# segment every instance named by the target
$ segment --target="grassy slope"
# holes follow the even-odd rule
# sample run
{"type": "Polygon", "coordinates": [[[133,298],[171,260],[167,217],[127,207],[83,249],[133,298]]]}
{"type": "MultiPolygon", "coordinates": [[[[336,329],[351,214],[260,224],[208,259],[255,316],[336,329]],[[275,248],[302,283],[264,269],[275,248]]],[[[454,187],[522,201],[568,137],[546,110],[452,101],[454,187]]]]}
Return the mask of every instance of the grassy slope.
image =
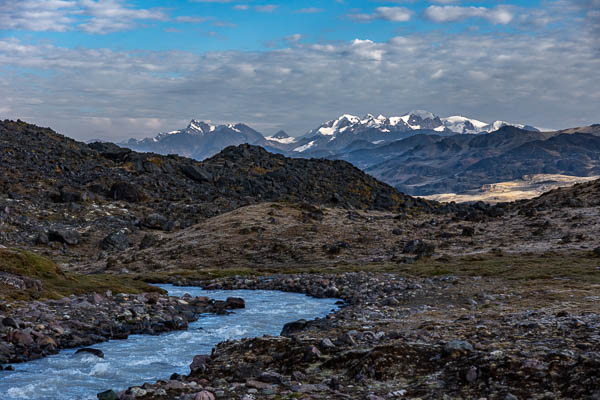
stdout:
{"type": "Polygon", "coordinates": [[[63,272],[55,263],[48,259],[31,252],[17,249],[0,249],[0,271],[19,276],[40,280],[44,289],[40,292],[34,289],[22,290],[0,282],[0,299],[9,300],[23,300],[52,298],[56,299],[73,294],[80,294],[110,290],[114,293],[141,293],[161,290],[139,280],[135,280],[130,277],[104,274],[84,275],[68,273],[63,272]]]}
{"type": "Polygon", "coordinates": [[[411,276],[428,277],[448,275],[467,276],[495,277],[513,281],[560,280],[569,280],[594,284],[600,284],[600,259],[590,252],[576,251],[567,253],[549,252],[542,254],[537,253],[525,254],[513,254],[497,252],[484,253],[477,255],[454,257],[425,258],[408,264],[386,262],[381,263],[356,264],[343,262],[333,265],[286,268],[219,268],[187,269],[138,275],[138,278],[151,282],[163,282],[173,277],[178,277],[196,280],[204,280],[234,276],[264,276],[272,274],[311,273],[334,273],[363,271],[380,272],[397,272],[411,276]]]}

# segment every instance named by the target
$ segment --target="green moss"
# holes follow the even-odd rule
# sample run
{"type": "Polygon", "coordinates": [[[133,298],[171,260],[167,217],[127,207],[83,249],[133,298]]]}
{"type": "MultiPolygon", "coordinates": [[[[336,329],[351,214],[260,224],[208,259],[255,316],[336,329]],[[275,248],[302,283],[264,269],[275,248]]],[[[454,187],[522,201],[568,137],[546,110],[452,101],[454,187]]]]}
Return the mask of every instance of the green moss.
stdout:
{"type": "Polygon", "coordinates": [[[42,285],[42,291],[33,288],[22,290],[0,282],[0,299],[11,300],[23,300],[65,297],[72,294],[82,294],[94,292],[103,292],[110,290],[114,293],[162,292],[162,290],[129,276],[121,276],[106,274],[92,274],[88,275],[68,273],[63,272],[53,261],[34,253],[17,249],[0,249],[0,271],[19,276],[39,280],[42,285]]]}

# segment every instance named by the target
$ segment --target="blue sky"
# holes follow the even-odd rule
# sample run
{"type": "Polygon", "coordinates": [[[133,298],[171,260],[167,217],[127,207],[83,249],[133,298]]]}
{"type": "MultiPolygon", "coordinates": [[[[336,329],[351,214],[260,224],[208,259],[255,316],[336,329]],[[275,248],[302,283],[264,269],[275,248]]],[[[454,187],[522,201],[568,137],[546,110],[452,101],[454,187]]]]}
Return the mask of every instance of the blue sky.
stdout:
{"type": "Polygon", "coordinates": [[[146,0],[0,0],[0,118],[20,118],[56,128],[72,136],[84,139],[92,137],[115,138],[151,136],[160,131],[179,128],[192,118],[223,122],[244,122],[268,134],[281,128],[296,136],[341,113],[399,114],[415,108],[426,108],[439,115],[464,114],[486,121],[498,119],[556,128],[600,122],[599,28],[600,0],[506,0],[500,1],[426,0],[313,0],[263,1],[193,0],[166,1],[146,0]]]}

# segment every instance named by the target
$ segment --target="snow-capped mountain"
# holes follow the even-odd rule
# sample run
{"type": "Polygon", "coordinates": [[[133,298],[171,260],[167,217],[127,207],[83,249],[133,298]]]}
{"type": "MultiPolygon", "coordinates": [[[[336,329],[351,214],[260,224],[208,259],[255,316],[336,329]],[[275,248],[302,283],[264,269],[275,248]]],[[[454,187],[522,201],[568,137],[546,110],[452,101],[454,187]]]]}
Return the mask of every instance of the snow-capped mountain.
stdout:
{"type": "MultiPolygon", "coordinates": [[[[353,115],[345,114],[334,120],[328,121],[317,128],[309,131],[305,136],[313,136],[317,134],[328,136],[334,136],[340,133],[359,133],[366,130],[373,129],[377,129],[383,132],[404,132],[413,130],[432,130],[437,132],[454,133],[474,133],[491,132],[497,130],[503,126],[513,126],[526,129],[527,125],[509,123],[502,121],[496,121],[492,123],[488,123],[461,116],[453,116],[441,118],[428,111],[421,110],[417,110],[398,117],[386,117],[382,115],[375,117],[369,113],[362,118],[353,115]]],[[[529,130],[537,130],[531,126],[529,130]]]]}
{"type": "MultiPolygon", "coordinates": [[[[453,116],[442,118],[430,112],[422,110],[415,110],[401,116],[392,117],[367,115],[361,118],[350,114],[343,114],[337,119],[328,121],[316,128],[309,131],[294,143],[298,144],[291,150],[298,153],[311,152],[325,152],[338,151],[358,140],[363,141],[367,144],[378,145],[402,139],[418,133],[446,135],[488,133],[499,129],[504,126],[513,126],[528,130],[537,131],[537,129],[529,126],[498,121],[489,123],[461,116],[453,116]]],[[[317,153],[322,156],[325,153],[317,153]]]]}
{"type": "Polygon", "coordinates": [[[276,142],[282,144],[290,144],[294,143],[297,139],[294,137],[289,136],[287,133],[282,130],[281,130],[274,134],[275,135],[265,137],[266,141],[276,142]]]}
{"type": "Polygon", "coordinates": [[[244,124],[213,125],[207,122],[193,119],[185,129],[177,130],[161,133],[152,138],[138,139],[131,139],[119,145],[139,151],[149,151],[161,154],[178,154],[198,159],[203,159],[211,156],[228,146],[246,143],[264,146],[267,144],[263,135],[244,124]]]}
{"type": "Polygon", "coordinates": [[[361,118],[350,114],[343,114],[339,118],[328,121],[300,137],[291,137],[284,130],[265,137],[255,130],[241,123],[233,124],[214,125],[209,122],[194,119],[183,129],[160,133],[156,136],[144,139],[132,139],[119,145],[140,151],[149,151],[161,154],[170,154],[174,153],[202,160],[215,154],[227,146],[245,143],[263,146],[270,151],[302,157],[330,157],[346,152],[377,147],[418,134],[432,134],[446,136],[457,134],[477,134],[495,131],[504,126],[513,126],[527,130],[537,130],[529,126],[498,121],[489,123],[461,116],[440,117],[428,111],[416,110],[400,116],[388,117],[381,115],[376,116],[368,114],[361,118]]]}

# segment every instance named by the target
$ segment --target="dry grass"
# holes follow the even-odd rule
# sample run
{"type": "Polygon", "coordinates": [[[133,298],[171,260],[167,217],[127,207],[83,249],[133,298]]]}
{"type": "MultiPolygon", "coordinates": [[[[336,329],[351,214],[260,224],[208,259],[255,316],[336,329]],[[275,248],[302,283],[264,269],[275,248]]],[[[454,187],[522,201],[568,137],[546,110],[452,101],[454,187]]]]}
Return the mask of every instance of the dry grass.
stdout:
{"type": "Polygon", "coordinates": [[[137,293],[158,291],[162,293],[162,290],[128,276],[119,276],[107,274],[96,274],[86,275],[64,272],[51,260],[31,252],[17,249],[0,249],[0,271],[15,275],[38,280],[42,283],[42,292],[35,289],[19,289],[9,285],[0,283],[0,299],[11,300],[24,300],[52,298],[56,299],[73,294],[77,295],[93,292],[104,292],[109,289],[114,293],[137,293]]]}

